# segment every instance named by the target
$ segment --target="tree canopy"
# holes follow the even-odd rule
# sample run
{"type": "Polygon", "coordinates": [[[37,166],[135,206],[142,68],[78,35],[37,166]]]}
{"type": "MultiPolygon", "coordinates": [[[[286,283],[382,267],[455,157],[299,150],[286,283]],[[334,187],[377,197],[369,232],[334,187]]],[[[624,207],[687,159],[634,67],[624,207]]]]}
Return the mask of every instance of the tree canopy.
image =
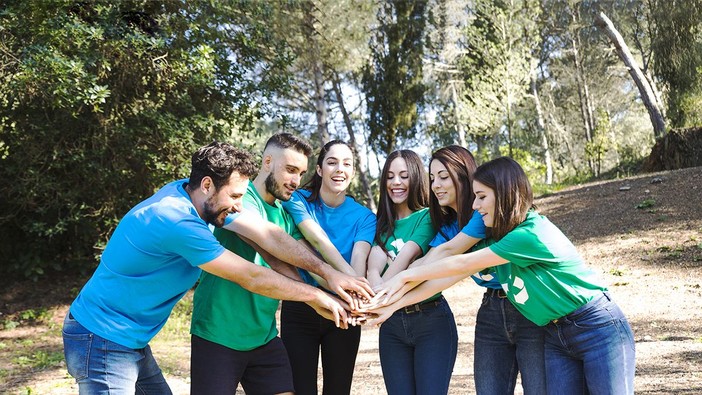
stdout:
{"type": "Polygon", "coordinates": [[[444,144],[465,144],[481,162],[498,155],[512,155],[526,167],[534,181],[560,182],[612,172],[626,174],[648,154],[654,142],[653,128],[639,90],[611,40],[595,23],[600,12],[608,16],[641,73],[651,87],[651,98],[670,127],[698,126],[702,120],[702,3],[698,1],[631,0],[591,1],[559,0],[443,0],[358,2],[353,0],[238,1],[134,0],[119,1],[7,0],[0,7],[0,175],[7,181],[0,186],[0,272],[35,277],[50,270],[90,270],[115,226],[128,209],[170,180],[187,176],[191,151],[213,140],[225,140],[255,151],[274,130],[286,129],[307,137],[317,146],[331,138],[349,139],[356,148],[361,182],[353,187],[369,206],[377,193],[377,171],[386,155],[395,149],[414,148],[425,157],[444,144]]]}

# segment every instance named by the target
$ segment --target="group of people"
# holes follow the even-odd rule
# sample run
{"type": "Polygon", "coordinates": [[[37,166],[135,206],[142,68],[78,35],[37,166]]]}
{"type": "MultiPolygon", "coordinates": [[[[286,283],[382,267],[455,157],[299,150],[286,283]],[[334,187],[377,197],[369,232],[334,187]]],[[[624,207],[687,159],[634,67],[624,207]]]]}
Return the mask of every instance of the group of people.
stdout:
{"type": "Polygon", "coordinates": [[[380,175],[380,194],[377,215],[346,194],[354,173],[353,149],[336,139],[321,147],[311,181],[300,187],[313,150],[307,141],[288,133],[277,133],[266,142],[258,170],[250,154],[225,143],[214,142],[194,152],[190,177],[167,185],[126,213],[110,238],[96,270],[69,309],[62,332],[68,372],[77,380],[81,394],[108,393],[171,394],[148,344],[165,323],[175,303],[196,284],[192,319],[191,394],[234,394],[239,383],[247,394],[316,394],[320,351],[323,376],[322,394],[350,394],[355,362],[361,336],[361,323],[380,325],[379,353],[387,394],[447,394],[457,354],[458,336],[453,313],[441,291],[469,276],[486,290],[477,314],[474,344],[474,375],[477,394],[513,394],[519,373],[525,394],[633,394],[634,364],[634,339],[626,318],[562,232],[534,209],[530,183],[517,161],[502,157],[478,166],[468,150],[452,144],[432,153],[428,175],[420,157],[410,149],[390,153],[380,175]],[[279,334],[275,314],[282,299],[279,334]]]}

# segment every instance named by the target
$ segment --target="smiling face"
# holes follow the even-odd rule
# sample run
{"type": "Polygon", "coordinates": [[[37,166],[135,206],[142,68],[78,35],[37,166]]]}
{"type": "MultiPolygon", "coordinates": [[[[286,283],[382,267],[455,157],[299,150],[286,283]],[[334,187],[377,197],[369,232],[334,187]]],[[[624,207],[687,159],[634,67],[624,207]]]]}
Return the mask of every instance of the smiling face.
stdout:
{"type": "Polygon", "coordinates": [[[344,144],[336,144],[330,147],[323,160],[321,166],[318,165],[316,171],[322,180],[321,185],[321,191],[337,194],[345,192],[349,185],[354,174],[353,157],[351,150],[344,144]]]}
{"type": "Polygon", "coordinates": [[[215,188],[213,182],[209,187],[208,192],[208,197],[206,198],[202,212],[202,218],[206,223],[214,225],[216,227],[223,227],[225,218],[230,213],[242,211],[242,199],[247,189],[249,180],[247,177],[243,177],[237,172],[233,172],[227,184],[223,185],[219,189],[215,188]]]}
{"type": "Polygon", "coordinates": [[[473,189],[476,197],[473,203],[473,209],[479,212],[482,216],[483,221],[486,227],[493,227],[495,219],[495,203],[496,203],[494,190],[477,181],[473,181],[473,189]]]}
{"type": "Polygon", "coordinates": [[[448,170],[439,160],[433,159],[430,164],[430,172],[431,190],[435,194],[440,206],[449,207],[456,211],[457,209],[456,188],[448,170]]]}
{"type": "Polygon", "coordinates": [[[273,198],[283,201],[289,200],[293,192],[299,187],[302,176],[306,173],[308,158],[304,154],[293,149],[271,149],[270,156],[264,159],[270,162],[266,163],[270,168],[270,172],[265,180],[265,184],[266,192],[270,194],[273,198]]]}
{"type": "Polygon", "coordinates": [[[388,170],[386,178],[386,190],[391,201],[396,205],[407,205],[407,201],[409,193],[410,181],[409,171],[405,159],[397,156],[391,163],[388,170]]]}

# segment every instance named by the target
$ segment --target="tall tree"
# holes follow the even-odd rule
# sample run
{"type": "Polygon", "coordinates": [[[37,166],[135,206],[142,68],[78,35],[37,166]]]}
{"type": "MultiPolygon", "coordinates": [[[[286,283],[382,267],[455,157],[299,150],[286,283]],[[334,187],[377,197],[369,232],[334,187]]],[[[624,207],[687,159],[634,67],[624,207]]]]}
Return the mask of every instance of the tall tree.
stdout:
{"type": "Polygon", "coordinates": [[[382,4],[377,16],[378,25],[371,44],[372,59],[365,69],[363,75],[363,88],[366,98],[370,139],[369,143],[379,151],[387,155],[394,150],[397,142],[411,138],[415,134],[420,110],[424,101],[425,87],[423,81],[422,59],[424,50],[427,4],[427,0],[410,1],[398,0],[390,0],[382,4]]]}
{"type": "Polygon", "coordinates": [[[702,74],[699,69],[702,62],[702,0],[648,0],[652,20],[651,27],[651,45],[653,53],[655,75],[661,79],[665,85],[668,98],[667,102],[668,106],[667,115],[670,120],[671,127],[698,126],[702,121],[702,74]]]}
{"type": "Polygon", "coordinates": [[[642,70],[634,58],[623,38],[609,18],[601,11],[595,18],[595,23],[610,39],[620,57],[627,67],[635,83],[638,88],[643,102],[649,113],[654,132],[656,138],[662,137],[665,132],[665,121],[663,117],[661,108],[659,108],[657,99],[654,93],[657,90],[652,87],[652,81],[646,78],[642,70]]]}

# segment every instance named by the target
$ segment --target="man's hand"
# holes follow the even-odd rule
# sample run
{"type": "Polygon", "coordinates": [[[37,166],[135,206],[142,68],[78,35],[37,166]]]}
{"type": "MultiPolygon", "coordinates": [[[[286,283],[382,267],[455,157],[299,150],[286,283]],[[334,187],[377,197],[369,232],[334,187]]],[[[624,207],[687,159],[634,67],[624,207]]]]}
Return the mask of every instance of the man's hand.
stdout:
{"type": "Polygon", "coordinates": [[[349,307],[344,302],[337,299],[323,291],[318,290],[316,300],[306,303],[310,306],[321,316],[327,319],[334,321],[337,328],[348,329],[348,316],[344,306],[349,307]]]}
{"type": "Polygon", "coordinates": [[[351,310],[358,310],[358,299],[351,295],[349,291],[355,292],[359,298],[363,299],[364,298],[370,300],[375,293],[373,291],[368,280],[362,277],[353,277],[337,271],[330,267],[324,277],[328,284],[330,290],[334,292],[350,305],[351,310]]]}

